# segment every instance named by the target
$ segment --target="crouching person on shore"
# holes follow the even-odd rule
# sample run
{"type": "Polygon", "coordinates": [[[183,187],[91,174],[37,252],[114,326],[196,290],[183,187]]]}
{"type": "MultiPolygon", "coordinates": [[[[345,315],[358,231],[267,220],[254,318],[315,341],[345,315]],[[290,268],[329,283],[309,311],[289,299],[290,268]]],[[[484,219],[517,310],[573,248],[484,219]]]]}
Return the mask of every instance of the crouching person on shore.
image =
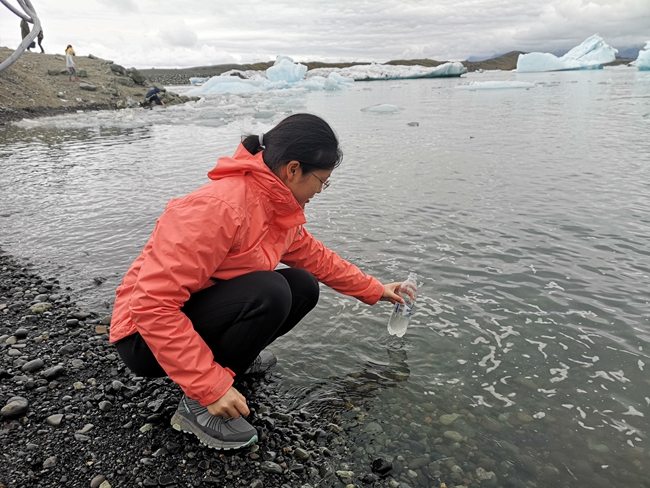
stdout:
{"type": "Polygon", "coordinates": [[[162,92],[161,88],[155,87],[150,89],[145,96],[145,101],[143,105],[144,107],[153,108],[153,104],[158,105],[166,106],[158,94],[162,92]]]}
{"type": "Polygon", "coordinates": [[[169,376],[184,392],[171,422],[174,429],[193,434],[205,445],[218,449],[242,448],[258,441],[257,431],[245,418],[249,413],[246,399],[233,385],[236,377],[264,373],[277,363],[275,355],[266,348],[278,338],[290,332],[318,303],[319,282],[371,305],[381,300],[404,303],[396,293],[401,283],[383,284],[324,246],[305,229],[305,204],[330,185],[329,177],[343,159],[337,138],[330,126],[318,116],[297,113],[285,119],[266,134],[245,136],[232,157],[222,157],[208,174],[211,181],[186,196],[170,201],[139,257],[133,263],[117,290],[109,335],[124,362],[135,375],[147,377],[169,376]],[[281,262],[289,267],[275,269],[281,262]]]}

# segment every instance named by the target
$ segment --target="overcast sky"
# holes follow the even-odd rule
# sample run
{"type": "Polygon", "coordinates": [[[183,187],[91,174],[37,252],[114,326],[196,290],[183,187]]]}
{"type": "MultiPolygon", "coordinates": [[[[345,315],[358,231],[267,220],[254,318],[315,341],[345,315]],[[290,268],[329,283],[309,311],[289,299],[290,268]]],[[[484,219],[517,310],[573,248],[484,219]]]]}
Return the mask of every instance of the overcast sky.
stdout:
{"type": "MultiPolygon", "coordinates": [[[[41,20],[45,36],[43,45],[48,53],[63,53],[67,44],[72,44],[78,55],[92,54],[129,67],[145,68],[184,67],[273,60],[278,53],[291,56],[297,61],[387,61],[393,59],[426,58],[440,60],[464,60],[472,56],[488,57],[513,50],[551,52],[566,51],[596,32],[610,45],[620,50],[645,44],[650,38],[650,0],[340,0],[157,0],[31,0],[41,20]]],[[[15,48],[20,41],[19,18],[0,3],[0,46],[15,48]]],[[[18,8],[17,0],[8,1],[18,8]]]]}

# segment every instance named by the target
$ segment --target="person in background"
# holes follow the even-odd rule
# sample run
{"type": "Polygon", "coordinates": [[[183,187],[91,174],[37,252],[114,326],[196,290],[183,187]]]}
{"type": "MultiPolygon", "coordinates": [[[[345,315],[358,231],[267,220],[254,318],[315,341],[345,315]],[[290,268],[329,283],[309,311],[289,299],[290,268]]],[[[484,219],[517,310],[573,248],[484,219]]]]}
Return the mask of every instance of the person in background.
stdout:
{"type": "Polygon", "coordinates": [[[41,44],[44,37],[43,31],[42,28],[39,32],[38,37],[38,45],[41,50],[41,54],[45,52],[41,44]]]}
{"type": "Polygon", "coordinates": [[[143,106],[153,108],[152,106],[153,104],[165,106],[164,102],[162,100],[158,94],[161,93],[161,89],[157,87],[153,87],[155,88],[150,89],[145,96],[145,102],[143,106]]]}
{"type": "Polygon", "coordinates": [[[316,306],[319,296],[319,282],[370,305],[381,300],[404,303],[397,293],[401,283],[383,284],[324,246],[306,230],[304,209],[313,197],[330,186],[330,175],[343,159],[336,134],[322,118],[309,114],[295,114],[286,118],[267,133],[245,137],[232,157],[221,157],[208,176],[212,181],[187,195],[169,202],[139,257],[132,264],[116,292],[109,337],[128,368],[137,376],[154,377],[168,376],[185,392],[171,421],[173,429],[194,434],[203,444],[216,449],[236,449],[257,442],[257,430],[243,418],[249,414],[246,398],[233,386],[234,377],[264,373],[278,362],[267,346],[290,331],[316,306]],[[277,269],[279,262],[289,267],[277,269]]]}
{"type": "Polygon", "coordinates": [[[74,57],[76,54],[72,46],[68,45],[65,52],[66,56],[66,66],[69,71],[69,80],[70,82],[74,81],[78,81],[79,79],[76,72],[75,65],[74,57]]]}
{"type": "MultiPolygon", "coordinates": [[[[20,25],[21,29],[21,35],[23,40],[28,36],[30,32],[30,28],[28,23],[25,19],[21,19],[20,25]]],[[[34,42],[27,47],[27,51],[31,52],[31,49],[34,45],[35,47],[34,42]]]]}

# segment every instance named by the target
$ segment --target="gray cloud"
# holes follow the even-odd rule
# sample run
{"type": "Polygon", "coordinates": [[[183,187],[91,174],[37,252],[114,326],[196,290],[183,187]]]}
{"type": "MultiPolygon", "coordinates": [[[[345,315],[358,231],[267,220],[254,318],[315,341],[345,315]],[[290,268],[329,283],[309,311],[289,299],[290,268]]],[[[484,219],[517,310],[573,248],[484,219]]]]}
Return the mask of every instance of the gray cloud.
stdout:
{"type": "MultiPolygon", "coordinates": [[[[71,43],[83,50],[85,44],[93,53],[134,65],[144,59],[147,65],[186,66],[190,63],[207,64],[227,59],[248,62],[254,59],[274,59],[277,54],[287,54],[299,60],[351,60],[384,61],[403,58],[428,58],[440,60],[462,60],[472,56],[489,56],[514,50],[556,52],[568,50],[596,32],[609,44],[618,48],[643,45],[650,36],[650,9],[647,0],[449,0],[280,0],[271,2],[261,0],[206,2],[202,0],[167,0],[164,4],[151,0],[114,0],[66,0],[66,10],[61,10],[58,0],[39,0],[37,8],[41,14],[49,42],[60,45],[71,43]]],[[[13,45],[20,40],[15,25],[0,18],[0,32],[7,32],[2,44],[13,45]]]]}
{"type": "Polygon", "coordinates": [[[98,3],[106,6],[110,8],[118,11],[127,13],[134,12],[138,12],[138,7],[133,0],[94,0],[98,3]]]}
{"type": "Polygon", "coordinates": [[[190,48],[195,46],[198,42],[198,35],[189,26],[185,24],[184,20],[178,20],[173,23],[165,26],[158,32],[158,36],[162,41],[171,46],[187,47],[190,48]]]}

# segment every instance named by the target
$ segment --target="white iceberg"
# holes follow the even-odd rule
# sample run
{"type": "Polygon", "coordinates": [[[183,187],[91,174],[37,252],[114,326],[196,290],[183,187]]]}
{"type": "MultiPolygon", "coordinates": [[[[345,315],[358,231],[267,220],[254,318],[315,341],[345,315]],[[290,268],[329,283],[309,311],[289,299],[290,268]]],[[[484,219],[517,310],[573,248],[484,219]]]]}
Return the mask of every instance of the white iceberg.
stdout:
{"type": "Polygon", "coordinates": [[[345,68],[319,68],[311,70],[307,73],[307,77],[318,76],[326,76],[332,73],[337,73],[341,76],[354,79],[356,81],[366,81],[389,80],[429,78],[450,77],[458,77],[467,72],[467,69],[459,62],[448,62],[436,67],[414,66],[400,66],[380,64],[373,63],[368,65],[357,65],[345,68]]]}
{"type": "Polygon", "coordinates": [[[516,70],[518,72],[537,72],[571,70],[601,69],[605,63],[615,61],[618,50],[606,44],[601,37],[597,35],[593,35],[577,46],[572,49],[563,56],[559,58],[552,54],[548,53],[532,53],[519,55],[516,70]]]}
{"type": "Polygon", "coordinates": [[[265,73],[250,70],[246,71],[232,70],[208,79],[199,86],[193,82],[194,87],[185,94],[192,96],[197,96],[209,94],[241,94],[293,88],[312,90],[340,90],[353,86],[354,80],[350,78],[346,78],[337,73],[331,73],[327,76],[312,76],[305,80],[307,67],[301,64],[294,63],[292,59],[286,56],[278,56],[273,66],[267,69],[265,73]]]}
{"type": "Polygon", "coordinates": [[[473,91],[476,90],[508,89],[515,88],[523,88],[527,89],[534,88],[537,84],[528,82],[507,80],[508,81],[495,81],[475,82],[471,82],[467,84],[459,85],[455,87],[456,89],[469,90],[473,91]]]}
{"type": "Polygon", "coordinates": [[[283,81],[289,83],[295,83],[303,79],[307,71],[307,67],[301,64],[294,63],[292,58],[285,56],[278,56],[273,66],[266,70],[266,75],[267,79],[273,82],[278,82],[283,81]]]}
{"type": "Polygon", "coordinates": [[[650,70],[650,40],[646,41],[646,45],[643,50],[640,50],[637,59],[630,64],[636,67],[640,70],[650,70]]]}

